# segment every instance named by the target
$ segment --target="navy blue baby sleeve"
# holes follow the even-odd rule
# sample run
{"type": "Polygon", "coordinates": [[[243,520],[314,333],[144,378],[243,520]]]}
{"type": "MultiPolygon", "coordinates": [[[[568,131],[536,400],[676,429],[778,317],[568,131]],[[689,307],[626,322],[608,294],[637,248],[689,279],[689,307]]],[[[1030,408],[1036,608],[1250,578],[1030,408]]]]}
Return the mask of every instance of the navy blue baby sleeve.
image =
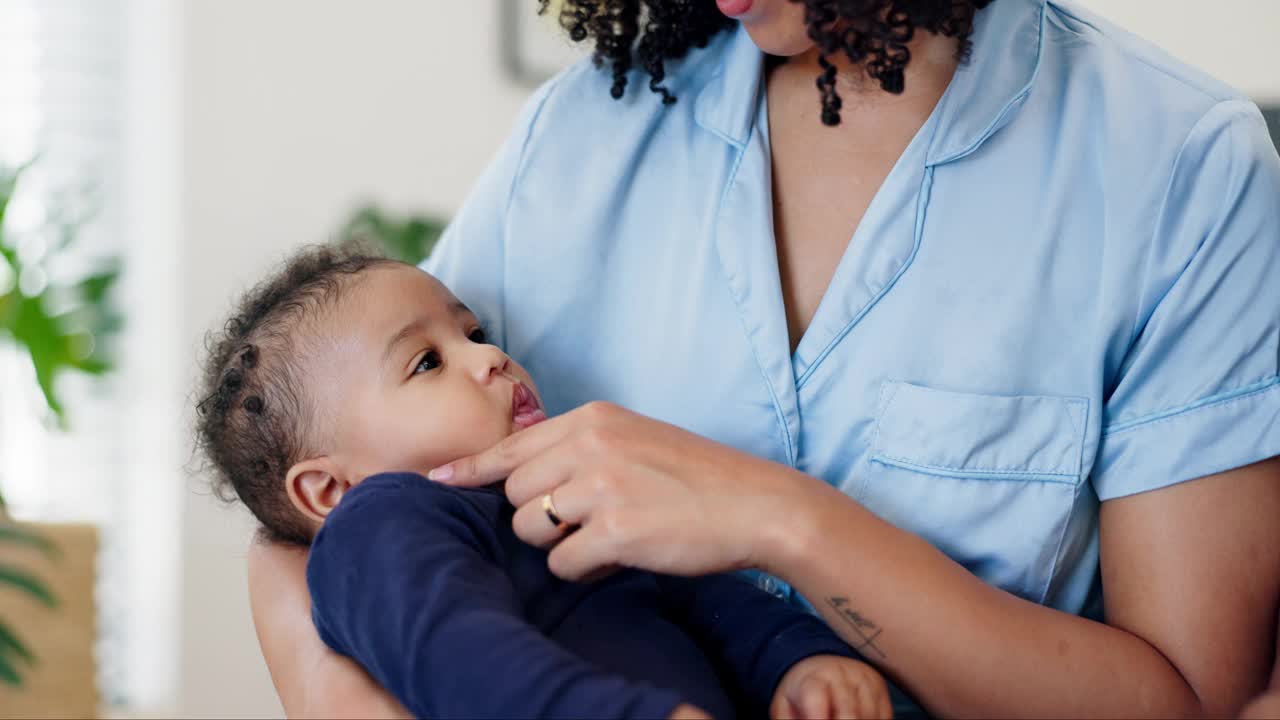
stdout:
{"type": "Polygon", "coordinates": [[[681,700],[675,694],[600,671],[554,643],[525,621],[514,587],[495,559],[496,537],[489,520],[455,490],[436,485],[414,474],[375,476],[353,489],[327,518],[311,549],[307,572],[315,622],[324,641],[337,652],[352,657],[417,717],[558,718],[666,718],[681,700]]]}
{"type": "Polygon", "coordinates": [[[716,659],[742,698],[753,708],[768,708],[780,680],[792,666],[808,657],[825,654],[860,659],[856,652],[840,639],[822,620],[803,610],[761,590],[738,575],[721,574],[695,578],[662,577],[660,581],[665,595],[684,616],[686,623],[710,656],[716,659]]]}

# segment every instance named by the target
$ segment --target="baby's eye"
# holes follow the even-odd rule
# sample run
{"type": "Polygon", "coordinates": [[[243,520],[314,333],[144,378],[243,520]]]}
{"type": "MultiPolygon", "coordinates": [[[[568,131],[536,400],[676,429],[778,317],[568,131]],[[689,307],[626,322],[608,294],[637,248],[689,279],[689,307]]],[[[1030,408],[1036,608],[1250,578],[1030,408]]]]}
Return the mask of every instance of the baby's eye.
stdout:
{"type": "Polygon", "coordinates": [[[429,350],[423,356],[415,368],[413,374],[417,374],[435,369],[441,366],[441,359],[439,353],[433,350],[429,350]]]}
{"type": "Polygon", "coordinates": [[[487,336],[485,332],[482,328],[476,328],[469,333],[467,337],[471,342],[479,344],[487,344],[488,342],[487,336]]]}

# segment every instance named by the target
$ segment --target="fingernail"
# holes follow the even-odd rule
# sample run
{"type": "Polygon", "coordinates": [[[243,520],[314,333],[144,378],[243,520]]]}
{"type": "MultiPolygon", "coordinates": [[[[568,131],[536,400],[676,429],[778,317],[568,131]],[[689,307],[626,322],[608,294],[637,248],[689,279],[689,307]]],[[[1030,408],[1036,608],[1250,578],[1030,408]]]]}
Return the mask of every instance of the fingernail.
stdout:
{"type": "Polygon", "coordinates": [[[445,465],[432,470],[427,474],[428,479],[436,481],[441,481],[449,479],[453,474],[453,467],[450,465],[445,465]]]}

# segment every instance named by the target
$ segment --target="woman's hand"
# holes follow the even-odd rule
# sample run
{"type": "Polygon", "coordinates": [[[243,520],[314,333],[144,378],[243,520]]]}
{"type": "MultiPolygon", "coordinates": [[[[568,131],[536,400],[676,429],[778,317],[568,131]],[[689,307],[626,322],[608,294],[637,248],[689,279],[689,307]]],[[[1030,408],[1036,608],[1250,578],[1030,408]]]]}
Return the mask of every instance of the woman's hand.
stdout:
{"type": "Polygon", "coordinates": [[[248,568],[251,608],[258,639],[275,687],[289,718],[411,718],[410,714],[388,693],[380,687],[354,662],[333,652],[321,640],[311,620],[309,595],[305,578],[307,552],[305,548],[256,539],[249,549],[248,568]]]}
{"type": "Polygon", "coordinates": [[[803,492],[828,490],[842,500],[836,491],[794,470],[752,456],[610,404],[595,402],[518,432],[488,450],[435,469],[428,477],[448,484],[475,487],[506,479],[506,495],[517,508],[514,519],[515,534],[533,545],[553,548],[548,562],[554,574],[572,581],[595,576],[619,565],[678,575],[698,575],[751,567],[766,567],[766,544],[787,541],[784,519],[802,518],[803,492]],[[543,503],[549,494],[554,512],[567,526],[553,523],[543,503]]]}

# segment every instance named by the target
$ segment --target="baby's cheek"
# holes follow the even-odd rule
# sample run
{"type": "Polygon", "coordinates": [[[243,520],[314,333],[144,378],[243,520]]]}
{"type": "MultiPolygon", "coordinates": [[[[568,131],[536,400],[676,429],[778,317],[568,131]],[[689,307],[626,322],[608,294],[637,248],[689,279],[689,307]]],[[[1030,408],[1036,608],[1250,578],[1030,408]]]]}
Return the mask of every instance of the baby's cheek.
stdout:
{"type": "Polygon", "coordinates": [[[477,413],[457,412],[433,422],[423,424],[415,429],[414,436],[407,449],[413,465],[409,468],[424,473],[431,469],[468,455],[472,455],[488,449],[508,435],[510,422],[500,423],[488,413],[477,413]]]}

